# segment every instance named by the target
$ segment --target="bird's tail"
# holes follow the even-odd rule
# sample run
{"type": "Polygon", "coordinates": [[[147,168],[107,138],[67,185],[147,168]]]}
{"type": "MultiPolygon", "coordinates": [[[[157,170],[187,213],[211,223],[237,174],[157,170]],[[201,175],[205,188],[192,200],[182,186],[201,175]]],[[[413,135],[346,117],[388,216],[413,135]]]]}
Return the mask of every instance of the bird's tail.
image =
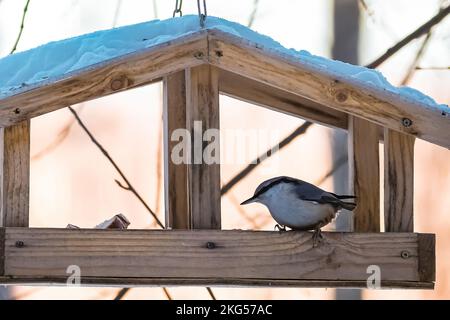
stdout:
{"type": "Polygon", "coordinates": [[[347,202],[341,201],[340,202],[341,207],[347,210],[352,211],[356,208],[356,203],[351,202],[347,202]]]}

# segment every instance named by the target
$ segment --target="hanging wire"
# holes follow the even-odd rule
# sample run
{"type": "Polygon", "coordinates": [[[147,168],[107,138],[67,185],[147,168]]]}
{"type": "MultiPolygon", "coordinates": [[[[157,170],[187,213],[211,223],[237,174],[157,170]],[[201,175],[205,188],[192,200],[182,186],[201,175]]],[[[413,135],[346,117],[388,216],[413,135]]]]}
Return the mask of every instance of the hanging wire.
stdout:
{"type": "Polygon", "coordinates": [[[205,24],[206,16],[207,18],[207,13],[206,0],[203,0],[203,14],[202,12],[200,4],[200,0],[197,0],[198,12],[200,24],[201,28],[203,28],[205,24]]]}
{"type": "Polygon", "coordinates": [[[180,18],[183,14],[182,13],[182,2],[184,1],[180,0],[176,0],[175,9],[173,12],[173,17],[175,17],[178,12],[179,14],[180,18]]]}

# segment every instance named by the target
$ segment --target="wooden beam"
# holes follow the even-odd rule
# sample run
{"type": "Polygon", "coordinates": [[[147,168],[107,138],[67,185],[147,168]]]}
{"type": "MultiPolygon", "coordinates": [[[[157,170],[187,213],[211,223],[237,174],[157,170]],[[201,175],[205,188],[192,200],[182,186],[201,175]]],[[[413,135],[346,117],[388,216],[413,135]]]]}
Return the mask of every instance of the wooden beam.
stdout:
{"type": "Polygon", "coordinates": [[[205,63],[207,59],[207,46],[206,31],[201,31],[190,35],[115,58],[106,61],[65,75],[61,78],[56,79],[52,78],[33,86],[26,86],[9,96],[0,100],[0,126],[7,126],[74,104],[105,96],[114,93],[159,81],[166,75],[193,66],[205,63]]]}
{"type": "Polygon", "coordinates": [[[220,75],[219,88],[222,93],[231,97],[271,109],[272,110],[285,113],[289,115],[299,117],[305,120],[318,123],[333,128],[347,129],[348,125],[348,118],[346,113],[330,108],[324,106],[298,95],[293,94],[251,79],[243,77],[237,74],[220,69],[220,75]]]}
{"type": "Polygon", "coordinates": [[[348,137],[349,145],[348,149],[349,155],[349,169],[350,193],[357,195],[357,206],[353,213],[354,219],[354,231],[359,232],[380,232],[380,189],[379,154],[379,130],[378,126],[366,120],[360,118],[349,116],[349,132],[348,137]]]}
{"type": "Polygon", "coordinates": [[[0,226],[9,227],[28,227],[29,221],[29,182],[30,160],[30,123],[28,119],[16,125],[4,128],[0,128],[0,197],[0,226]]]}
{"type": "MultiPolygon", "coordinates": [[[[164,166],[165,182],[164,186],[165,190],[165,220],[166,228],[175,229],[189,229],[191,225],[189,203],[188,180],[188,166],[186,157],[180,164],[178,161],[183,159],[172,159],[173,148],[177,145],[186,141],[180,141],[176,139],[184,139],[177,136],[171,139],[174,130],[186,128],[186,92],[185,69],[164,78],[164,103],[163,110],[164,132],[164,166]]],[[[180,156],[179,153],[173,156],[180,156]]]]}
{"type": "Polygon", "coordinates": [[[416,100],[407,101],[403,98],[389,92],[389,91],[366,86],[357,80],[353,81],[348,78],[338,74],[333,75],[325,68],[320,68],[316,65],[312,65],[300,59],[291,58],[273,51],[268,50],[252,42],[218,30],[208,30],[210,63],[220,68],[286,91],[302,96],[319,104],[339,110],[400,132],[412,135],[450,149],[450,112],[437,107],[430,107],[416,100]]]}
{"type": "Polygon", "coordinates": [[[76,229],[47,229],[5,228],[5,270],[4,279],[27,279],[31,282],[46,282],[67,277],[66,270],[69,265],[77,265],[81,268],[82,280],[89,282],[89,278],[98,279],[119,285],[140,283],[145,284],[200,284],[265,285],[364,286],[368,277],[367,268],[370,264],[380,266],[382,284],[400,284],[404,287],[433,287],[432,265],[420,269],[422,241],[426,242],[427,258],[434,257],[433,234],[399,233],[350,233],[324,232],[324,244],[313,248],[311,233],[291,231],[282,233],[262,231],[214,230],[195,230],[191,231],[175,230],[130,230],[124,231],[76,229]]]}
{"type": "Polygon", "coordinates": [[[220,127],[219,114],[219,103],[218,72],[214,67],[207,65],[202,65],[197,67],[191,68],[186,70],[186,90],[187,94],[186,107],[186,124],[191,136],[191,154],[192,164],[188,166],[188,178],[189,200],[191,216],[191,227],[195,229],[221,229],[221,216],[220,211],[221,207],[220,186],[220,144],[218,131],[220,127]],[[210,153],[206,147],[205,149],[205,144],[216,145],[215,151],[210,153]],[[215,137],[206,137],[203,135],[207,132],[214,133],[210,130],[215,130],[215,137]]]}
{"type": "Polygon", "coordinates": [[[389,129],[385,129],[384,136],[384,198],[385,232],[412,232],[414,229],[413,202],[414,194],[414,137],[403,134],[389,129]]]}

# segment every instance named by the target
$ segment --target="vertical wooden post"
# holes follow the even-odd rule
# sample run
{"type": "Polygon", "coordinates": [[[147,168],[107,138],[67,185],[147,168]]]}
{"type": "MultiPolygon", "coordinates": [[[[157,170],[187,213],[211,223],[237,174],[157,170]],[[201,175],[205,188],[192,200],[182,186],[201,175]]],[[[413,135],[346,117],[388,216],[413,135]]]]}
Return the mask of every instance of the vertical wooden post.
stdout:
{"type": "Polygon", "coordinates": [[[385,232],[413,232],[413,202],[414,180],[414,146],[415,138],[411,136],[385,128],[384,133],[384,202],[385,232]]]}
{"type": "Polygon", "coordinates": [[[30,159],[30,121],[26,120],[18,124],[4,128],[0,128],[0,161],[1,165],[0,172],[0,206],[0,227],[28,227],[29,223],[29,181],[30,159]]]}
{"type": "Polygon", "coordinates": [[[354,211],[354,231],[359,232],[380,232],[380,189],[379,148],[379,135],[378,126],[366,120],[357,117],[349,116],[349,123],[348,135],[349,143],[349,159],[350,191],[354,193],[357,197],[357,207],[354,211]]]}
{"type": "Polygon", "coordinates": [[[186,125],[191,135],[191,154],[192,164],[188,166],[188,179],[189,201],[191,216],[191,227],[195,229],[221,229],[220,196],[220,166],[219,161],[212,163],[208,163],[210,159],[205,158],[204,153],[208,144],[214,143],[217,147],[213,153],[216,159],[220,160],[219,146],[220,146],[219,138],[216,134],[215,138],[208,134],[214,134],[210,129],[215,129],[217,134],[220,126],[219,119],[219,102],[218,71],[213,67],[207,64],[195,67],[186,70],[186,118],[187,120],[186,125]]]}
{"type": "Polygon", "coordinates": [[[187,143],[178,135],[173,137],[180,140],[171,141],[171,137],[174,130],[186,128],[186,105],[185,72],[184,70],[165,77],[163,81],[163,92],[164,96],[163,113],[164,130],[163,134],[164,142],[164,175],[165,181],[164,185],[165,197],[165,224],[166,228],[179,229],[190,229],[190,217],[187,173],[187,158],[181,163],[177,163],[172,158],[172,153],[174,146],[180,143],[187,143]]]}

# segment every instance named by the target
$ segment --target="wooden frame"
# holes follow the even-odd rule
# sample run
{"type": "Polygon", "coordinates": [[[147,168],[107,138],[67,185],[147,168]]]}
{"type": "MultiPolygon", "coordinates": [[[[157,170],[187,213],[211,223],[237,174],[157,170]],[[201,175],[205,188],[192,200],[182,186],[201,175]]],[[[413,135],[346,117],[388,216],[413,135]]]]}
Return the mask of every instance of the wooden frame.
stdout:
{"type": "Polygon", "coordinates": [[[369,89],[338,75],[332,75],[299,61],[268,50],[218,30],[204,30],[172,41],[100,63],[57,79],[51,79],[31,87],[26,87],[0,100],[0,120],[2,143],[0,238],[0,284],[65,284],[67,277],[64,270],[72,263],[81,267],[83,284],[130,286],[139,285],[232,285],[344,287],[367,287],[367,266],[376,265],[382,269],[381,286],[391,288],[433,288],[435,279],[435,235],[413,233],[413,145],[416,137],[450,148],[450,123],[448,115],[415,102],[408,102],[383,91],[369,89]],[[28,229],[29,147],[29,119],[63,107],[161,80],[164,84],[164,137],[166,228],[175,230],[120,231],[100,230],[28,229]],[[193,136],[212,128],[219,129],[219,93],[331,127],[349,131],[350,185],[359,199],[354,221],[354,233],[325,233],[325,245],[312,248],[310,232],[294,232],[222,231],[220,220],[220,169],[218,164],[174,164],[170,159],[173,143],[170,138],[174,129],[186,128],[193,136]],[[380,233],[380,181],[378,146],[380,135],[384,142],[385,233],[380,233]],[[196,132],[194,121],[202,121],[201,132],[196,132]]]}

